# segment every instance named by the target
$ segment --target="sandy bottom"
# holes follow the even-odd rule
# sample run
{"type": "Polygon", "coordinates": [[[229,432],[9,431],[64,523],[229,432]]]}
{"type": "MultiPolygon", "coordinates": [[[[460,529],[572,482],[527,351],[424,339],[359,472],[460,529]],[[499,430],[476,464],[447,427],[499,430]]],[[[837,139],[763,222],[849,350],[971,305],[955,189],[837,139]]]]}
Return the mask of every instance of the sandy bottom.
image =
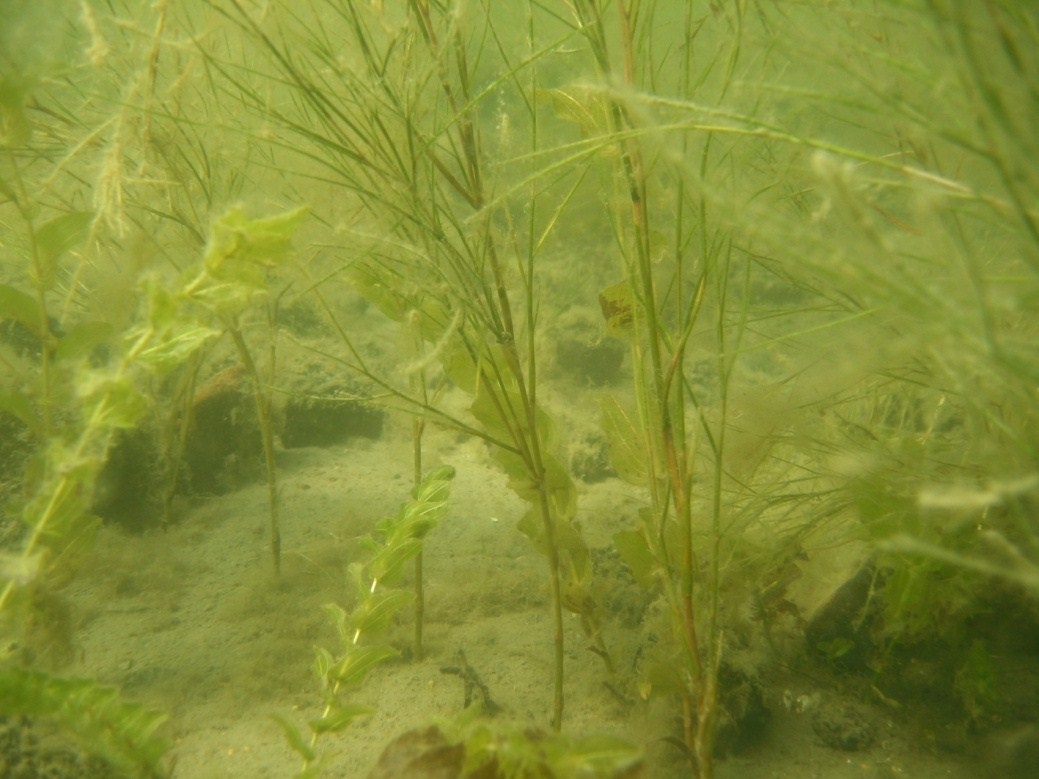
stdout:
{"type": "MultiPolygon", "coordinates": [[[[311,669],[315,644],[335,651],[336,637],[321,607],[327,602],[349,603],[346,565],[359,554],[356,538],[406,498],[410,485],[411,445],[401,436],[394,440],[282,451],[279,459],[283,512],[283,574],[276,583],[268,550],[266,488],[259,484],[185,508],[183,519],[169,529],[137,536],[106,528],[68,593],[79,615],[77,672],[120,686],[125,695],[167,711],[176,777],[289,777],[300,765],[271,714],[283,714],[300,723],[320,713],[320,689],[311,669]]],[[[462,682],[440,671],[462,650],[508,718],[547,726],[551,700],[551,643],[545,562],[514,527],[523,510],[479,443],[436,432],[427,443],[428,464],[450,463],[457,468],[448,515],[426,540],[427,614],[425,659],[391,661],[376,668],[353,698],[376,709],[342,734],[322,738],[318,751],[332,753],[325,776],[365,778],[389,740],[436,717],[452,718],[463,708],[462,682]]],[[[879,739],[869,750],[846,754],[820,744],[799,706],[774,705],[768,736],[750,754],[718,761],[719,778],[968,777],[978,775],[955,760],[927,750],[878,711],[879,739]]],[[[665,700],[625,705],[605,687],[602,661],[589,651],[575,619],[568,627],[565,730],[575,734],[614,733],[646,745],[649,777],[687,775],[661,740],[671,731],[676,713],[665,700]]],[[[582,488],[580,520],[590,546],[605,547],[616,530],[627,526],[638,503],[625,484],[613,479],[582,488]]],[[[774,701],[834,697],[800,677],[771,691],[774,701]]],[[[411,627],[401,626],[394,638],[404,646],[411,627]]]]}

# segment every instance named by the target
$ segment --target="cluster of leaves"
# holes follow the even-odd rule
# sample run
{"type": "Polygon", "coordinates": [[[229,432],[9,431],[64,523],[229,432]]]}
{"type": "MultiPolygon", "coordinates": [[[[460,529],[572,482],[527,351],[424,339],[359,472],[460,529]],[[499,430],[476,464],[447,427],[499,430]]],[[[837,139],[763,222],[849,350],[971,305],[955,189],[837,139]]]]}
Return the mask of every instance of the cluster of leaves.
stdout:
{"type": "Polygon", "coordinates": [[[275,326],[277,318],[277,297],[271,295],[273,273],[291,257],[291,237],[307,209],[302,207],[269,217],[250,219],[240,207],[232,207],[211,225],[209,240],[201,264],[185,272],[180,295],[201,305],[208,315],[200,321],[214,320],[222,325],[234,343],[238,357],[253,384],[255,409],[261,433],[268,485],[271,549],[275,573],[280,574],[280,533],[277,482],[274,453],[271,386],[275,370],[275,326]],[[257,302],[266,302],[268,333],[268,365],[263,376],[243,331],[241,317],[257,302]]]}
{"type": "Polygon", "coordinates": [[[299,778],[319,775],[329,755],[318,755],[315,746],[320,735],[345,730],[356,718],[372,713],[370,707],[345,699],[349,690],[355,689],[375,666],[400,654],[395,647],[386,643],[368,643],[375,637],[384,633],[400,610],[412,602],[414,594],[411,590],[398,587],[406,566],[421,550],[423,540],[445,514],[454,468],[443,466],[432,471],[413,489],[411,500],[404,502],[395,514],[383,518],[376,524],[375,533],[361,540],[369,556],[365,561],[352,563],[348,570],[357,600],[351,613],[335,602],[326,605],[325,609],[338,634],[340,645],[336,654],[322,647],[316,648],[315,671],[321,683],[325,705],[321,716],[307,723],[311,736],[306,739],[292,720],[276,715],[290,745],[304,759],[299,778]]]}
{"type": "Polygon", "coordinates": [[[549,734],[512,724],[490,722],[478,719],[479,706],[472,706],[453,721],[440,723],[448,741],[462,745],[465,749],[460,777],[493,777],[497,779],[593,779],[633,779],[643,775],[643,751],[626,739],[607,735],[576,736],[558,733],[549,734]]]}
{"type": "MultiPolygon", "coordinates": [[[[181,363],[216,334],[186,317],[172,295],[151,279],[145,281],[139,302],[132,325],[110,318],[84,295],[80,275],[100,256],[91,254],[109,217],[100,194],[98,211],[85,210],[78,158],[98,143],[85,141],[92,118],[89,111],[70,113],[61,84],[78,81],[70,91],[80,97],[97,85],[93,68],[82,79],[70,78],[78,66],[71,51],[57,51],[77,36],[63,28],[61,14],[34,11],[25,5],[10,8],[10,26],[0,37],[0,202],[5,216],[0,241],[9,253],[0,259],[0,409],[6,432],[19,431],[3,440],[5,477],[20,481],[15,490],[5,486],[4,519],[21,528],[7,536],[11,544],[0,552],[0,714],[50,719],[77,736],[84,750],[106,761],[115,775],[165,776],[165,741],[156,734],[164,715],[122,699],[116,690],[87,679],[64,678],[32,666],[31,633],[51,592],[68,580],[100,521],[93,513],[96,482],[116,433],[137,426],[149,407],[147,384],[181,363]],[[43,29],[27,33],[29,20],[44,22],[43,29]]],[[[118,169],[107,158],[100,167],[102,178],[118,169]]]]}
{"type": "Polygon", "coordinates": [[[201,304],[229,329],[239,327],[238,319],[256,300],[268,297],[271,290],[271,274],[292,257],[291,237],[308,210],[302,207],[268,217],[249,218],[241,207],[234,206],[213,221],[208,242],[201,264],[184,272],[182,294],[201,304]]]}
{"type": "Polygon", "coordinates": [[[83,679],[65,679],[19,666],[9,654],[21,642],[24,627],[33,624],[34,592],[70,576],[79,555],[88,548],[99,520],[91,511],[95,484],[116,431],[136,427],[149,405],[143,386],[150,377],[175,367],[215,335],[212,330],[186,318],[167,292],[154,283],[146,291],[142,320],[119,334],[103,321],[83,321],[56,333],[45,305],[58,274],[53,270],[64,253],[82,241],[89,220],[78,214],[66,214],[31,228],[35,254],[28,280],[36,295],[9,284],[0,286],[0,316],[30,335],[33,347],[23,354],[21,382],[0,390],[0,410],[19,420],[31,434],[21,493],[24,498],[5,507],[18,514],[24,528],[20,550],[0,552],[0,621],[5,655],[0,680],[3,713],[54,718],[79,736],[85,749],[105,759],[122,775],[163,776],[164,742],[154,735],[164,716],[122,700],[114,690],[83,679]]]}
{"type": "Polygon", "coordinates": [[[122,699],[117,690],[88,679],[59,677],[34,670],[11,667],[0,669],[0,716],[21,715],[51,718],[77,736],[84,749],[102,759],[121,776],[152,779],[169,775],[163,760],[168,744],[157,732],[166,718],[165,714],[122,699]]]}

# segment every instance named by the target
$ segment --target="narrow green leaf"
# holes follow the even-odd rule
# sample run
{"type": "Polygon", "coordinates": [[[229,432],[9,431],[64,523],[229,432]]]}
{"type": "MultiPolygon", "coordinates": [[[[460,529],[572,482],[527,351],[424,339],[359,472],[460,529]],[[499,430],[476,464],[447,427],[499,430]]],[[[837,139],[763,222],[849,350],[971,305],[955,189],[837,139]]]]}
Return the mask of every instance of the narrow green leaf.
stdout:
{"type": "Polygon", "coordinates": [[[308,763],[316,759],[316,753],[310,745],[304,738],[295,723],[283,715],[279,714],[271,714],[271,718],[280,725],[287,740],[291,748],[301,756],[308,763]]]}
{"type": "Polygon", "coordinates": [[[355,718],[372,715],[375,708],[361,704],[348,704],[334,708],[324,717],[308,722],[309,726],[314,733],[320,734],[332,732],[339,732],[346,728],[355,718]]]}
{"type": "Polygon", "coordinates": [[[351,647],[343,658],[330,670],[330,674],[342,684],[349,684],[361,681],[370,669],[381,662],[399,655],[399,651],[388,645],[366,645],[351,647]]]}
{"type": "Polygon", "coordinates": [[[405,563],[417,555],[421,550],[422,545],[420,540],[415,538],[404,538],[390,546],[383,547],[373,558],[368,565],[369,576],[377,582],[387,585],[391,585],[397,581],[402,574],[405,563]]]}
{"type": "Polygon", "coordinates": [[[336,629],[337,633],[342,641],[346,644],[350,643],[350,634],[348,616],[344,609],[336,603],[327,603],[322,607],[325,612],[336,629]]]}
{"type": "Polygon", "coordinates": [[[393,617],[401,608],[412,600],[414,595],[411,591],[390,589],[370,594],[359,603],[350,617],[350,621],[354,630],[363,634],[379,631],[388,626],[393,617]]]}

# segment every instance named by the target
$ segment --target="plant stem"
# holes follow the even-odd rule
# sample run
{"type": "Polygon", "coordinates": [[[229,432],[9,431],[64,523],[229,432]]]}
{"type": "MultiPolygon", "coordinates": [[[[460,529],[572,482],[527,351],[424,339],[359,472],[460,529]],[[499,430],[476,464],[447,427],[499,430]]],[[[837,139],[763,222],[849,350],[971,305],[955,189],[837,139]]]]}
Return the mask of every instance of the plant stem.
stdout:
{"type": "Polygon", "coordinates": [[[279,521],[279,507],[276,469],[271,412],[271,398],[261,379],[257,367],[240,329],[236,326],[230,326],[229,331],[235,344],[240,359],[250,377],[254,390],[254,402],[263,445],[268,491],[271,540],[271,550],[275,576],[280,578],[281,568],[280,563],[281,541],[279,521]]]}
{"type": "MultiPolygon", "coordinates": [[[[423,655],[424,609],[423,553],[421,547],[414,559],[415,592],[414,631],[414,660],[421,660],[423,655]]],[[[424,418],[416,417],[412,424],[414,483],[416,487],[422,483],[423,463],[422,440],[425,424],[424,418]]]]}

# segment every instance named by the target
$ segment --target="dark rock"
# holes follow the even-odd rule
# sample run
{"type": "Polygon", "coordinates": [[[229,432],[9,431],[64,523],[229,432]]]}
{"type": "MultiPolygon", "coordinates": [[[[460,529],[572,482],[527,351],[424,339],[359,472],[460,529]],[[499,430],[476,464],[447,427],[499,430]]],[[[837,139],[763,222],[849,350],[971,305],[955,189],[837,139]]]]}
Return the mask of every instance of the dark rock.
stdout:
{"type": "Polygon", "coordinates": [[[329,446],[342,443],[354,437],[376,439],[381,436],[386,412],[353,397],[335,397],[341,393],[327,392],[320,394],[301,393],[291,398],[286,404],[284,412],[284,422],[281,434],[282,444],[287,448],[310,446],[329,446]]]}
{"type": "Polygon", "coordinates": [[[771,718],[771,713],[765,703],[760,683],[754,678],[723,664],[719,671],[718,685],[719,691],[719,710],[716,733],[715,751],[718,756],[738,755],[747,752],[762,741],[771,718]]]}
{"type": "Polygon", "coordinates": [[[218,372],[197,390],[190,408],[191,420],[184,447],[184,462],[187,472],[186,492],[199,495],[228,493],[262,474],[263,446],[249,379],[244,368],[237,365],[218,372]]]}
{"type": "Polygon", "coordinates": [[[806,626],[805,634],[808,650],[814,656],[823,658],[839,669],[857,671],[866,670],[869,657],[874,648],[871,633],[872,615],[866,612],[877,607],[871,595],[884,576],[871,563],[863,566],[849,579],[837,589],[826,603],[816,611],[806,626]]]}
{"type": "MultiPolygon", "coordinates": [[[[421,730],[417,729],[405,732],[389,743],[383,751],[376,766],[369,774],[367,779],[455,779],[460,776],[465,758],[465,749],[463,744],[449,744],[438,727],[431,726],[421,730]]],[[[488,774],[488,779],[496,774],[488,774]]]]}
{"type": "Polygon", "coordinates": [[[841,705],[821,705],[815,712],[812,718],[812,730],[822,743],[831,748],[842,751],[861,751],[873,745],[877,739],[876,729],[869,714],[864,710],[848,704],[841,705]]]}
{"type": "Polygon", "coordinates": [[[109,448],[106,460],[96,481],[92,511],[104,520],[117,523],[130,531],[143,531],[161,523],[159,490],[160,486],[158,454],[153,436],[143,429],[132,429],[118,432],[109,448]]]}

